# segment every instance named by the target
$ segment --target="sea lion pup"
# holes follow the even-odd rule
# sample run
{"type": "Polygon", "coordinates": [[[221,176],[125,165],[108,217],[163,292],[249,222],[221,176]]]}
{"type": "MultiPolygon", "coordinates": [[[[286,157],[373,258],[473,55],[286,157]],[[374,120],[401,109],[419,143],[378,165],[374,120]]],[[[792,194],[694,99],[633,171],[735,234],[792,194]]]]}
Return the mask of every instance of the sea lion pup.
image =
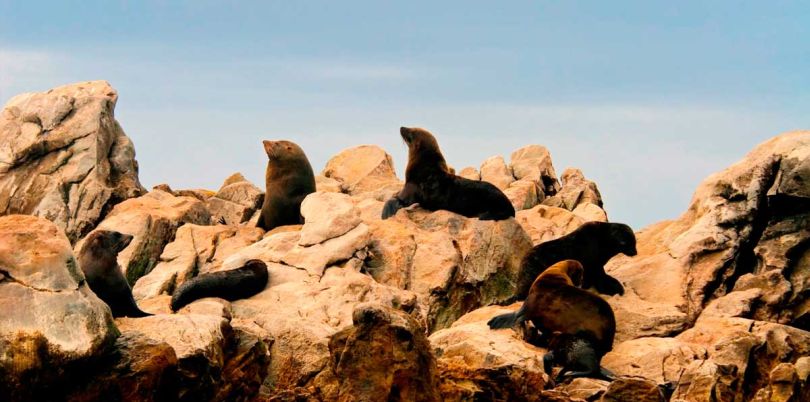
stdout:
{"type": "Polygon", "coordinates": [[[139,309],[133,297],[131,288],[122,272],[117,260],[118,253],[129,245],[134,236],[113,231],[103,230],[97,230],[89,234],[78,253],[77,261],[84,274],[89,287],[97,296],[109,306],[114,317],[142,317],[152,315],[139,309]]]}
{"type": "Polygon", "coordinates": [[[592,340],[594,349],[599,358],[612,349],[616,326],[614,313],[609,304],[599,296],[588,291],[575,286],[575,280],[582,275],[583,267],[577,260],[565,260],[551,266],[538,276],[532,285],[527,298],[521,308],[515,312],[499,315],[491,319],[488,323],[490,329],[509,328],[528,320],[544,335],[540,340],[547,343],[550,335],[556,331],[563,334],[587,336],[592,340]]]}
{"type": "Polygon", "coordinates": [[[515,210],[508,198],[496,187],[488,182],[471,180],[450,173],[436,140],[429,131],[419,128],[400,127],[400,134],[409,149],[409,156],[406,172],[406,182],[402,190],[395,196],[387,201],[383,208],[382,220],[392,216],[401,208],[417,203],[423,208],[430,211],[442,209],[457,213],[470,218],[478,218],[482,220],[502,220],[515,216],[515,210]]]}
{"type": "Polygon", "coordinates": [[[548,267],[557,262],[568,259],[574,259],[582,263],[584,270],[583,288],[595,287],[598,292],[609,295],[624,294],[624,288],[618,280],[607,274],[604,270],[604,265],[614,256],[619,253],[631,256],[637,255],[635,235],[629,226],[619,223],[595,222],[586,222],[574,231],[563,237],[542,243],[534,247],[523,259],[521,272],[518,279],[516,295],[517,299],[525,298],[528,293],[533,280],[548,267]]]}
{"type": "Polygon", "coordinates": [[[176,311],[195,300],[206,297],[216,297],[232,301],[250,297],[264,290],[268,281],[268,272],[266,264],[262,261],[253,259],[246,262],[244,266],[236,269],[203,274],[184,282],[180,287],[176,289],[172,297],[171,304],[172,311],[176,311]]]}
{"type": "Polygon", "coordinates": [[[600,366],[602,355],[598,354],[594,345],[595,341],[586,333],[580,333],[573,335],[556,331],[549,337],[548,346],[549,352],[543,356],[544,370],[551,377],[553,366],[561,366],[561,369],[556,377],[555,382],[559,383],[569,378],[586,377],[601,379],[611,381],[615,380],[615,375],[600,366]]]}
{"type": "Polygon", "coordinates": [[[300,204],[307,195],[315,192],[315,180],[312,168],[302,149],[296,144],[287,140],[273,141],[264,140],[263,145],[268,157],[268,162],[266,170],[266,190],[263,204],[257,226],[267,231],[279,226],[304,223],[300,212],[300,204]]]}

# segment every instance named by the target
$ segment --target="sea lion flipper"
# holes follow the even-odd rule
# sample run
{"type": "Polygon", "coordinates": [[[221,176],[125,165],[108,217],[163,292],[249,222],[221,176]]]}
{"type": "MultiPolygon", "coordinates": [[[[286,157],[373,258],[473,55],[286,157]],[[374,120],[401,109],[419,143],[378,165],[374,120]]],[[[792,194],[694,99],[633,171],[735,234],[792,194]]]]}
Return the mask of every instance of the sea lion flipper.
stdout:
{"type": "Polygon", "coordinates": [[[416,202],[415,200],[416,186],[410,183],[406,183],[402,190],[396,195],[388,200],[385,204],[382,211],[381,217],[383,220],[395,215],[398,210],[408,206],[416,202]]]}
{"type": "Polygon", "coordinates": [[[492,329],[496,329],[509,328],[513,327],[516,323],[524,321],[524,305],[518,311],[511,313],[502,314],[494,317],[487,322],[488,326],[492,329]]]}
{"type": "Polygon", "coordinates": [[[623,286],[620,281],[613,277],[607,274],[605,274],[601,279],[594,282],[594,286],[597,290],[600,293],[608,295],[617,295],[615,294],[624,295],[625,290],[623,286]]]}

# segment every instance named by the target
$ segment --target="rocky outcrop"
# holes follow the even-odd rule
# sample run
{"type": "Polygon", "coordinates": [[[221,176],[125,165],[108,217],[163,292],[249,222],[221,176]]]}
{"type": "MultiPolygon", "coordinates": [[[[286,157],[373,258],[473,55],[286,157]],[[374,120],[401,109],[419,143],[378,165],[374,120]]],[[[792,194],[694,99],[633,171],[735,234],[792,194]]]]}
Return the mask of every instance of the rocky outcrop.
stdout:
{"type": "Polygon", "coordinates": [[[90,368],[96,359],[112,347],[118,334],[109,308],[89,289],[73,256],[70,243],[60,228],[45,219],[21,215],[0,216],[0,318],[0,378],[0,400],[33,400],[45,397],[48,388],[57,388],[73,379],[63,373],[90,368]]]}
{"type": "Polygon", "coordinates": [[[133,145],[113,116],[118,93],[105,81],[92,81],[55,88],[46,92],[21,94],[8,101],[0,116],[0,215],[23,214],[39,216],[52,221],[67,234],[69,241],[74,242],[90,231],[116,203],[145,193],[138,179],[138,169],[133,145]]]}
{"type": "MultiPolygon", "coordinates": [[[[585,178],[581,170],[573,168],[568,168],[563,173],[561,177],[562,183],[561,189],[554,195],[543,200],[544,205],[559,207],[572,211],[576,211],[577,209],[588,208],[584,205],[590,204],[601,209],[603,205],[601,195],[595,183],[585,178]]],[[[607,221],[606,216],[602,219],[597,220],[607,221]]]]}
{"type": "Polygon", "coordinates": [[[387,199],[391,195],[399,191],[402,185],[396,177],[392,157],[380,147],[372,145],[362,145],[344,150],[329,160],[321,175],[339,182],[342,192],[354,195],[370,192],[376,192],[391,193],[388,195],[380,195],[381,200],[387,199]]]}
{"type": "Polygon", "coordinates": [[[207,208],[212,218],[213,223],[222,222],[228,224],[239,224],[247,221],[261,208],[264,198],[264,192],[248,181],[239,173],[235,173],[227,178],[218,192],[204,200],[207,208]]]}

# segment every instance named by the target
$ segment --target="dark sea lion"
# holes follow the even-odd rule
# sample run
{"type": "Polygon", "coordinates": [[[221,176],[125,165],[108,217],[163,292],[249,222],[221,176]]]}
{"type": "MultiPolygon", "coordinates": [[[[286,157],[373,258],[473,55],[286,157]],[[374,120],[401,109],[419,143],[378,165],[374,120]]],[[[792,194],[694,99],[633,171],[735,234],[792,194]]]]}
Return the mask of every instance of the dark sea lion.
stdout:
{"type": "Polygon", "coordinates": [[[544,355],[544,371],[551,377],[553,365],[562,367],[555,380],[558,383],[568,379],[580,377],[589,377],[611,381],[616,377],[613,373],[601,367],[601,355],[596,351],[595,342],[587,333],[572,334],[566,334],[556,331],[549,337],[548,344],[549,352],[544,355]]]}
{"type": "Polygon", "coordinates": [[[117,254],[131,242],[133,236],[114,231],[102,230],[96,230],[88,235],[78,253],[77,261],[84,274],[90,289],[109,306],[114,317],[142,317],[152,315],[139,309],[133,297],[131,289],[117,261],[117,254]]]}
{"type": "Polygon", "coordinates": [[[619,223],[595,222],[587,222],[574,231],[563,237],[542,243],[534,247],[523,259],[521,272],[518,279],[516,295],[517,299],[525,298],[534,279],[548,267],[562,260],[573,259],[582,263],[584,270],[583,288],[595,287],[598,292],[609,295],[624,294],[624,288],[620,282],[606,273],[603,266],[615,255],[621,253],[630,256],[637,255],[635,235],[629,226],[619,223]]]}
{"type": "Polygon", "coordinates": [[[207,297],[216,297],[231,301],[248,298],[264,290],[268,281],[268,272],[266,264],[260,260],[249,260],[241,267],[236,269],[203,274],[188,280],[175,290],[171,302],[171,310],[176,311],[195,300],[207,297]]]}
{"type": "Polygon", "coordinates": [[[529,295],[520,309],[513,313],[502,314],[491,319],[488,324],[491,329],[509,328],[528,320],[542,333],[545,343],[553,332],[558,332],[569,335],[586,336],[593,342],[593,347],[599,358],[612,349],[616,326],[614,312],[608,303],[599,296],[588,291],[574,286],[574,280],[583,270],[582,265],[574,260],[565,260],[551,266],[538,276],[530,288],[529,295]]]}
{"type": "Polygon", "coordinates": [[[392,216],[401,208],[417,203],[424,209],[432,211],[442,209],[457,213],[470,218],[478,218],[482,220],[502,220],[515,216],[515,210],[508,198],[496,187],[488,182],[471,180],[453,174],[447,166],[436,140],[432,134],[425,129],[401,127],[400,134],[410,150],[406,173],[406,182],[402,190],[395,196],[387,201],[382,211],[382,220],[392,216]]]}
{"type": "Polygon", "coordinates": [[[266,191],[263,204],[257,226],[267,231],[279,226],[304,223],[300,212],[300,205],[304,198],[315,191],[315,181],[312,168],[302,149],[295,143],[283,140],[277,141],[265,141],[263,143],[268,159],[266,171],[266,191]]]}

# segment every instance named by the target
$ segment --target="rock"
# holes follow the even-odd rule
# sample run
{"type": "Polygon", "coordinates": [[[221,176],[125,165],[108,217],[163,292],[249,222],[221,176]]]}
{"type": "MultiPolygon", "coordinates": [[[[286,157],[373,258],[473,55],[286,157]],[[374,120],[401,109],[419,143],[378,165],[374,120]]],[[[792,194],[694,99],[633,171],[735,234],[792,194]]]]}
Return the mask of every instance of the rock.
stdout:
{"type": "Polygon", "coordinates": [[[365,224],[361,223],[353,229],[341,236],[324,241],[324,242],[305,247],[299,244],[292,248],[283,256],[279,262],[296,267],[305,269],[311,274],[320,276],[328,266],[338,262],[348,260],[358,253],[362,253],[370,242],[371,232],[365,224]]]}
{"type": "Polygon", "coordinates": [[[649,402],[665,402],[667,400],[655,382],[639,378],[618,378],[610,384],[600,400],[602,402],[622,402],[626,401],[649,402]]]}
{"type": "Polygon", "coordinates": [[[514,177],[518,180],[528,179],[537,183],[541,194],[545,197],[549,197],[554,195],[561,189],[554,169],[549,151],[545,147],[538,145],[529,145],[513,152],[510,157],[510,169],[514,177]]]}
{"type": "Polygon", "coordinates": [[[21,215],[0,216],[0,268],[4,277],[0,282],[0,375],[4,379],[0,384],[0,400],[37,400],[62,387],[82,371],[93,366],[94,360],[112,347],[119,333],[114,324],[110,309],[88,287],[72,253],[70,242],[61,229],[43,218],[21,215]]]}
{"type": "Polygon", "coordinates": [[[264,231],[255,227],[241,227],[220,225],[214,226],[203,226],[192,224],[186,224],[177,229],[175,239],[165,247],[156,266],[149,273],[138,280],[133,288],[133,295],[136,300],[142,300],[164,294],[171,294],[175,289],[186,281],[201,273],[214,272],[223,269],[237,268],[241,265],[223,266],[223,262],[234,253],[260,240],[264,231]]]}
{"type": "Polygon", "coordinates": [[[182,196],[195,198],[203,202],[214,196],[216,192],[210,190],[204,189],[185,189],[179,190],[173,192],[174,195],[179,197],[182,196]]]}
{"type": "Polygon", "coordinates": [[[624,297],[611,297],[607,299],[615,314],[617,326],[615,341],[617,343],[633,339],[652,336],[657,337],[673,336],[688,328],[688,317],[676,307],[663,303],[650,302],[638,296],[633,289],[627,289],[624,297]]]}
{"type": "Polygon", "coordinates": [[[321,174],[325,177],[333,179],[341,183],[342,192],[354,195],[366,192],[376,191],[388,186],[395,187],[397,192],[402,185],[396,177],[392,157],[381,148],[373,145],[362,145],[344,150],[329,160],[321,174]]]}
{"type": "Polygon", "coordinates": [[[145,192],[138,179],[138,169],[133,145],[113,116],[118,93],[105,81],[93,81],[58,87],[42,93],[28,93],[15,96],[8,102],[0,115],[0,215],[23,214],[39,216],[52,221],[67,234],[69,241],[74,242],[89,232],[114,205],[126,199],[139,196],[145,192]]]}
{"type": "Polygon", "coordinates": [[[356,227],[361,223],[360,213],[348,195],[337,193],[317,192],[306,196],[301,205],[301,213],[305,221],[298,244],[302,246],[311,246],[344,235],[356,227]]]}
{"type": "Polygon", "coordinates": [[[465,167],[458,172],[458,176],[464,177],[464,178],[477,181],[481,180],[481,176],[477,169],[474,167],[465,167]]]}
{"type": "Polygon", "coordinates": [[[403,312],[381,305],[367,303],[356,306],[353,312],[353,325],[333,335],[329,341],[330,367],[336,381],[337,395],[336,401],[370,400],[405,401],[440,401],[436,381],[436,364],[423,328],[410,316],[403,312]]]}
{"type": "Polygon", "coordinates": [[[430,212],[419,209],[405,209],[395,216],[384,221],[366,221],[372,231],[368,258],[362,268],[380,283],[412,291],[419,295],[420,308],[428,318],[428,328],[430,332],[447,327],[464,314],[484,305],[505,302],[513,296],[522,257],[531,247],[529,238],[515,220],[489,221],[468,218],[443,210],[430,212]]]}
{"type": "Polygon", "coordinates": [[[538,195],[537,186],[535,182],[528,180],[519,180],[510,184],[509,187],[504,190],[504,193],[511,202],[517,212],[518,211],[533,208],[538,202],[538,195]]]}
{"type": "Polygon", "coordinates": [[[501,156],[493,156],[482,162],[480,170],[481,180],[491,183],[501,190],[505,190],[515,179],[501,156]]]}
{"type": "Polygon", "coordinates": [[[572,212],[586,221],[591,221],[608,222],[607,214],[602,208],[594,204],[590,203],[582,203],[577,205],[572,212]]]}
{"type": "Polygon", "coordinates": [[[762,290],[760,297],[750,298],[751,293],[734,297],[750,305],[741,307],[741,314],[746,317],[792,325],[810,330],[810,317],[804,313],[810,308],[806,290],[810,284],[810,273],[796,268],[810,260],[810,253],[805,245],[810,237],[808,199],[793,183],[810,180],[810,171],[803,168],[810,158],[810,130],[783,134],[758,146],[741,161],[703,181],[695,192],[689,209],[677,220],[658,223],[639,232],[637,236],[639,256],[632,259],[617,259],[608,264],[608,272],[636,291],[641,299],[668,304],[685,312],[690,322],[694,322],[710,302],[735,291],[762,290]]]}
{"type": "Polygon", "coordinates": [[[279,264],[268,265],[270,273],[268,286],[264,291],[248,299],[235,301],[232,305],[235,319],[247,319],[272,335],[276,339],[270,350],[269,374],[263,385],[276,396],[291,392],[300,387],[312,387],[315,393],[320,384],[329,389],[334,388],[329,367],[330,362],[329,341],[334,334],[353,325],[352,315],[356,305],[363,302],[372,302],[413,312],[415,305],[415,297],[413,293],[378,284],[367,275],[346,268],[330,267],[320,279],[309,275],[305,270],[279,264]]]}
{"type": "Polygon", "coordinates": [[[583,377],[579,377],[572,380],[568,383],[558,386],[558,388],[566,393],[572,398],[580,399],[588,401],[595,401],[603,395],[611,383],[601,380],[583,377]]]}
{"type": "Polygon", "coordinates": [[[263,192],[257,187],[248,181],[239,173],[235,173],[225,180],[224,184],[214,196],[205,199],[206,205],[212,217],[213,223],[216,223],[221,217],[227,224],[238,224],[248,221],[256,211],[260,210],[263,202],[264,196],[263,192]]]}
{"type": "Polygon", "coordinates": [[[342,191],[340,182],[334,179],[326,177],[322,175],[315,175],[316,191],[319,192],[332,192],[341,193],[342,191]]]}
{"type": "Polygon", "coordinates": [[[567,210],[561,208],[538,205],[530,209],[516,212],[516,219],[530,237],[533,245],[535,245],[561,237],[574,231],[586,221],[583,218],[567,210]]]}
{"type": "Polygon", "coordinates": [[[542,390],[548,381],[543,369],[543,356],[547,350],[527,344],[512,329],[500,330],[490,330],[486,323],[492,316],[518,310],[519,303],[508,307],[492,306],[480,308],[464,315],[450,327],[434,332],[429,339],[438,360],[442,397],[446,400],[480,400],[486,398],[493,400],[531,400],[531,390],[542,390]]]}
{"type": "Polygon", "coordinates": [[[543,204],[562,208],[573,211],[579,206],[583,204],[592,204],[601,209],[603,204],[599,191],[595,183],[586,179],[579,169],[569,168],[563,172],[562,179],[563,186],[556,195],[547,198],[543,200],[543,204]]]}

